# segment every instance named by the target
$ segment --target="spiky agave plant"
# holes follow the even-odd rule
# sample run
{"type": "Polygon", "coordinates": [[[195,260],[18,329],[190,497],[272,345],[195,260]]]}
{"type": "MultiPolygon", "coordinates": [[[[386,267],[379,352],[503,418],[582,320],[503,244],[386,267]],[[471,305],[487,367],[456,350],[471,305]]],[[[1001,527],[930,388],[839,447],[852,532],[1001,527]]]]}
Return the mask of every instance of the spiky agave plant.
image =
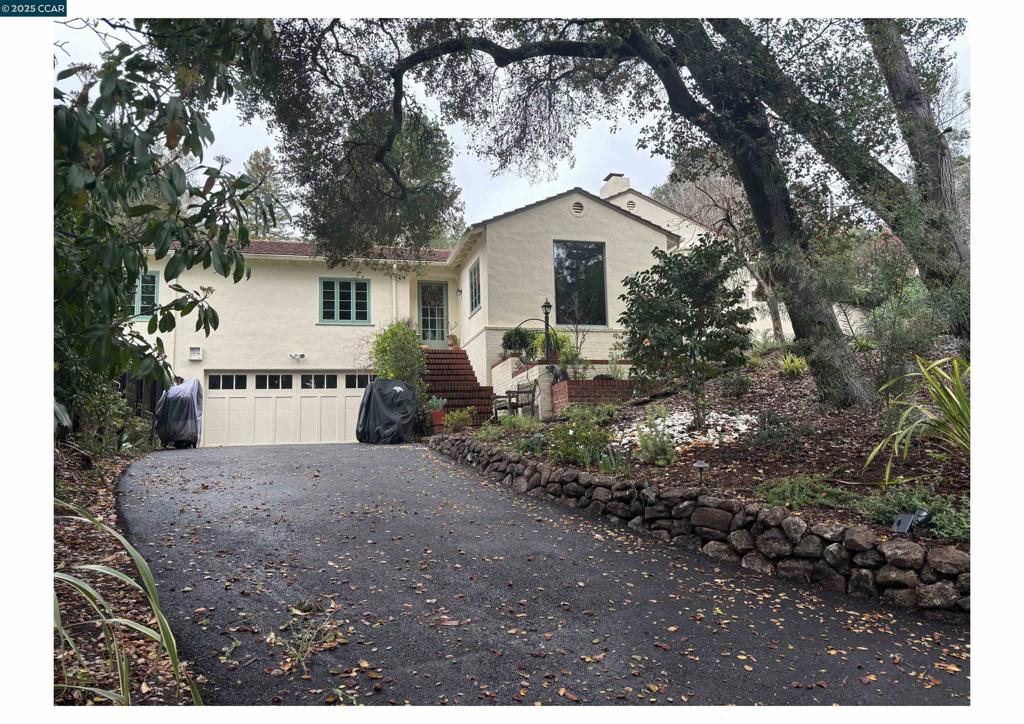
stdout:
{"type": "MultiPolygon", "coordinates": [[[[188,686],[194,705],[203,704],[199,691],[180,665],[175,639],[160,603],[155,579],[145,559],[121,534],[82,508],[72,504],[54,499],[55,508],[68,510],[76,515],[59,518],[93,526],[116,539],[132,560],[142,585],[123,571],[103,565],[80,565],[77,569],[112,577],[140,591],[147,599],[157,625],[155,629],[133,620],[116,616],[112,608],[99,591],[82,578],[63,571],[54,571],[54,584],[69,588],[84,599],[96,615],[96,619],[78,624],[98,624],[102,631],[109,656],[118,673],[118,691],[83,685],[66,680],[54,684],[56,690],[81,689],[120,705],[131,705],[131,676],[127,654],[115,631],[120,628],[131,629],[158,642],[168,657],[175,680],[188,686]]],[[[56,588],[54,592],[54,630],[60,642],[67,645],[78,657],[78,649],[70,626],[64,623],[56,588]]]]}
{"type": "Polygon", "coordinates": [[[905,382],[910,383],[914,392],[925,392],[930,400],[924,403],[905,394],[893,399],[890,404],[905,408],[898,420],[895,431],[884,438],[874,449],[865,463],[865,469],[885,450],[890,449],[885,471],[885,483],[889,482],[893,464],[897,457],[905,460],[914,441],[922,437],[933,438],[950,452],[959,453],[969,459],[970,451],[970,402],[965,380],[970,375],[970,364],[958,357],[949,357],[930,362],[916,357],[918,370],[889,381],[880,388],[881,392],[905,382]]]}

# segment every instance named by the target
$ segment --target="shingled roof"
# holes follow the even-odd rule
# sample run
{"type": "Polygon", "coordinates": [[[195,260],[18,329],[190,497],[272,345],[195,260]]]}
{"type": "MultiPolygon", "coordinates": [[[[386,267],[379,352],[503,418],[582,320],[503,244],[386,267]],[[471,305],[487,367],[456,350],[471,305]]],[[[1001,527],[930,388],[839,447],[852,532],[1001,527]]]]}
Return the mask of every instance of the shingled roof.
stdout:
{"type": "MultiPolygon", "coordinates": [[[[252,240],[246,248],[241,251],[245,254],[307,257],[312,257],[316,256],[313,245],[309,242],[282,240],[252,240]]],[[[409,261],[445,262],[450,254],[450,250],[444,249],[423,249],[416,251],[393,247],[378,247],[374,249],[375,258],[409,261]]]]}

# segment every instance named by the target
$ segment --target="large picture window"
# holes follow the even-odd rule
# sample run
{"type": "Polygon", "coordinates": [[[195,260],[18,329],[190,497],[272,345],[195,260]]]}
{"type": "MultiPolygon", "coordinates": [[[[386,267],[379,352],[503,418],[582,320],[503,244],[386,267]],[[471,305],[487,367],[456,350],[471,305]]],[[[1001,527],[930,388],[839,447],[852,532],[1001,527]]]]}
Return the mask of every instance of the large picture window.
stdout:
{"type": "Polygon", "coordinates": [[[320,322],[328,324],[366,324],[370,323],[369,306],[370,301],[369,281],[356,279],[325,279],[320,279],[320,322]]]}
{"type": "Polygon", "coordinates": [[[604,243],[598,242],[555,241],[554,246],[555,295],[555,323],[563,325],[607,326],[607,310],[604,243]]]}
{"type": "Polygon", "coordinates": [[[481,305],[480,270],[480,261],[478,258],[470,268],[469,275],[470,307],[470,313],[477,311],[481,305]]]}

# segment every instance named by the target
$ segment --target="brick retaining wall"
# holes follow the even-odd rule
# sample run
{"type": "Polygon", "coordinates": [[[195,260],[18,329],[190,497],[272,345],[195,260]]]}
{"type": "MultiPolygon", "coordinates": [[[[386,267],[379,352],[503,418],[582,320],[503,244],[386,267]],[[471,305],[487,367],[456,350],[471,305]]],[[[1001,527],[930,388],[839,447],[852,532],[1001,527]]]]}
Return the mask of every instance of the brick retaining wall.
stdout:
{"type": "Polygon", "coordinates": [[[634,383],[629,380],[591,380],[567,380],[554,384],[552,388],[553,411],[555,416],[560,415],[563,409],[570,404],[580,404],[595,405],[613,402],[629,400],[633,395],[634,383]]]}

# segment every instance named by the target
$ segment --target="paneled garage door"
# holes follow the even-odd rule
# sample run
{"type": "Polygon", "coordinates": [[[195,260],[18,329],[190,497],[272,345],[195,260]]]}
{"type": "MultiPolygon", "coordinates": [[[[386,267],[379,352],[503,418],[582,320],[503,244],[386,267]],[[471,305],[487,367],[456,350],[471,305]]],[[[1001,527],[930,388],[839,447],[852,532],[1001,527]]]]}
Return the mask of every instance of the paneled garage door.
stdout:
{"type": "Polygon", "coordinates": [[[358,411],[364,390],[372,376],[364,372],[322,371],[291,373],[268,371],[232,371],[207,374],[204,403],[203,446],[336,442],[354,442],[358,411]]]}

